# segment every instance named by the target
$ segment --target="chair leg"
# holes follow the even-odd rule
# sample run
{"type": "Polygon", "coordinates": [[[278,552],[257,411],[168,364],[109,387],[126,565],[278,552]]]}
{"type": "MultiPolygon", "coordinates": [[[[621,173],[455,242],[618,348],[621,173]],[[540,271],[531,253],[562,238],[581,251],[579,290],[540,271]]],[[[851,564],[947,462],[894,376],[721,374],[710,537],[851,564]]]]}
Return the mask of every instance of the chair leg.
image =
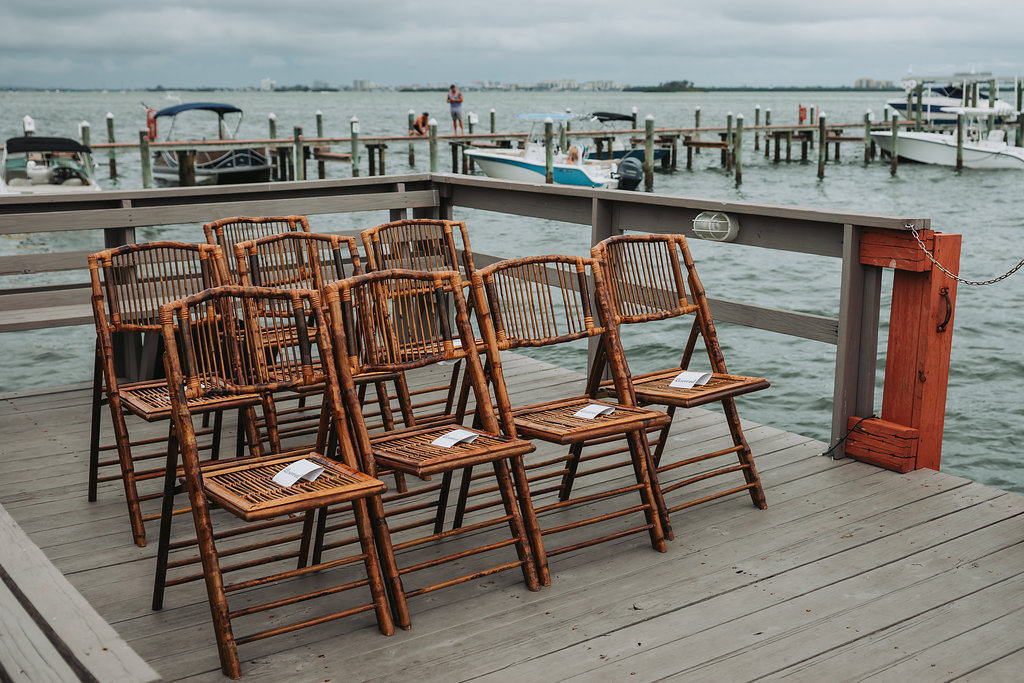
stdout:
{"type": "Polygon", "coordinates": [[[88,502],[96,502],[98,493],[100,427],[103,397],[103,376],[101,351],[97,340],[95,356],[93,381],[89,461],[88,502]]]}
{"type": "Polygon", "coordinates": [[[566,467],[566,471],[563,475],[562,482],[559,487],[559,500],[562,502],[569,500],[580,460],[584,444],[581,442],[571,444],[569,452],[566,467]]]}
{"type": "Polygon", "coordinates": [[[740,463],[744,466],[743,473],[747,484],[751,486],[749,491],[753,504],[760,509],[767,509],[767,502],[758,472],[755,465],[751,450],[744,437],[734,399],[728,398],[722,401],[723,407],[734,443],[741,450],[737,453],[740,463]]]}
{"type": "Polygon", "coordinates": [[[452,528],[455,529],[461,528],[463,521],[468,500],[469,492],[472,482],[472,466],[463,469],[462,478],[460,484],[460,488],[455,511],[452,528]]]}
{"type": "MultiPolygon", "coordinates": [[[[439,534],[443,531],[452,479],[452,471],[448,470],[443,474],[437,501],[435,516],[434,533],[439,534]]],[[[457,511],[456,520],[453,528],[459,528],[461,521],[457,511]]],[[[466,472],[464,469],[463,480],[463,486],[465,486],[466,472]]],[[[461,496],[458,502],[462,502],[461,496]]]]}
{"type": "Polygon", "coordinates": [[[655,472],[652,469],[650,452],[646,445],[646,439],[642,430],[627,433],[627,440],[636,479],[640,486],[640,493],[644,506],[644,513],[648,524],[652,547],[659,552],[666,552],[665,539],[673,537],[670,525],[666,528],[668,521],[668,515],[655,472]]]}
{"type": "Polygon", "coordinates": [[[137,546],[144,547],[146,543],[146,536],[134,472],[134,464],[131,454],[130,439],[118,395],[114,394],[108,397],[108,404],[110,409],[125,495],[129,513],[129,519],[134,540],[137,546]]]}
{"type": "Polygon", "coordinates": [[[655,467],[659,467],[666,447],[671,428],[673,423],[676,407],[671,405],[666,407],[666,413],[670,419],[668,423],[661,430],[658,437],[658,445],[653,455],[653,463],[655,467]]]}
{"type": "Polygon", "coordinates": [[[213,426],[213,430],[211,446],[211,460],[219,460],[220,455],[221,437],[223,425],[223,410],[219,410],[215,412],[213,426]]]}
{"type": "Polygon", "coordinates": [[[516,494],[522,513],[523,523],[533,551],[538,579],[541,586],[549,586],[551,581],[546,552],[543,545],[540,525],[535,513],[530,492],[528,479],[522,459],[517,457],[511,463],[511,470],[516,494]]]}
{"type": "Polygon", "coordinates": [[[530,591],[539,591],[541,586],[535,561],[531,541],[527,533],[520,505],[521,499],[517,497],[507,463],[503,460],[496,460],[493,464],[494,470],[505,511],[509,518],[509,527],[515,541],[515,546],[520,560],[525,583],[530,591]]]}
{"type": "Polygon", "coordinates": [[[162,609],[165,590],[175,495],[178,446],[176,434],[171,421],[169,429],[164,478],[164,483],[158,540],[157,559],[152,602],[152,610],[158,610],[162,609]]]}

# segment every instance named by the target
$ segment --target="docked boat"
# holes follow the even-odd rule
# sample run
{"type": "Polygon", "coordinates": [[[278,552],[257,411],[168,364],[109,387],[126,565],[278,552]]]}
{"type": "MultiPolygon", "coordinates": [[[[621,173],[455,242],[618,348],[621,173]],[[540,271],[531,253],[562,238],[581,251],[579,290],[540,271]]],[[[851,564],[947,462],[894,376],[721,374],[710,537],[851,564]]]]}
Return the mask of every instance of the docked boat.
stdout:
{"type": "MultiPolygon", "coordinates": [[[[220,185],[269,181],[272,167],[265,150],[251,148],[212,151],[197,150],[195,156],[195,185],[220,185]]],[[[242,110],[234,105],[208,102],[193,102],[174,105],[157,111],[147,108],[147,124],[150,139],[156,139],[158,122],[162,118],[170,118],[171,124],[165,139],[169,141],[176,139],[176,127],[185,127],[177,116],[190,112],[213,112],[217,118],[216,140],[233,140],[242,121],[242,110]],[[229,132],[226,116],[238,114],[233,131],[229,132]]],[[[161,151],[154,152],[152,170],[154,182],[164,186],[175,186],[179,184],[179,167],[177,151],[161,151]]],[[[205,139],[203,133],[193,125],[186,130],[186,134],[205,139]]]]}
{"type": "MultiPolygon", "coordinates": [[[[955,110],[969,105],[968,86],[979,80],[978,75],[968,75],[958,74],[946,82],[929,84],[923,91],[921,101],[921,114],[922,122],[931,125],[954,125],[958,122],[955,110]]],[[[916,120],[917,100],[912,94],[917,86],[917,81],[912,79],[901,82],[908,96],[886,100],[886,106],[902,118],[916,120]]],[[[1013,109],[1010,103],[997,99],[991,108],[1004,111],[1013,109]]],[[[978,93],[978,108],[989,107],[989,99],[985,93],[978,93]]],[[[1004,123],[1003,116],[997,115],[997,123],[1004,123]]]]}
{"type": "MultiPolygon", "coordinates": [[[[465,152],[486,175],[495,178],[522,182],[543,183],[546,177],[546,151],[542,133],[538,135],[538,122],[543,132],[543,122],[549,119],[562,125],[573,116],[566,114],[520,114],[519,118],[532,121],[534,125],[522,148],[471,148],[465,152]]],[[[589,159],[589,148],[585,145],[574,141],[566,150],[557,149],[553,152],[552,167],[553,182],[557,184],[590,187],[618,187],[619,180],[615,173],[618,165],[611,161],[598,162],[589,159]]]]}
{"type": "Polygon", "coordinates": [[[57,137],[26,136],[11,138],[5,142],[3,155],[0,161],[0,194],[29,194],[90,192],[100,190],[93,172],[94,167],[89,147],[73,139],[57,137]]]}
{"type": "MultiPolygon", "coordinates": [[[[627,136],[618,136],[613,138],[610,154],[608,149],[603,149],[599,152],[593,152],[589,155],[596,160],[605,160],[609,159],[617,161],[627,158],[634,158],[643,163],[646,156],[645,147],[636,145],[633,139],[627,136]]],[[[591,120],[604,124],[611,122],[630,122],[635,128],[635,115],[598,111],[585,115],[591,120]]],[[[654,162],[660,162],[670,155],[670,150],[664,147],[655,147],[653,152],[654,162]]]]}
{"type": "MultiPolygon", "coordinates": [[[[1007,143],[1004,131],[999,129],[986,130],[984,120],[991,115],[992,110],[986,107],[969,108],[961,107],[954,110],[952,115],[964,114],[966,123],[962,151],[963,167],[979,169],[1002,169],[1011,168],[1024,170],[1024,148],[1011,146],[1007,143]]],[[[957,166],[957,134],[955,130],[950,133],[903,131],[898,132],[896,145],[899,158],[922,163],[950,166],[957,166]]],[[[885,152],[892,154],[893,142],[891,131],[873,131],[871,135],[873,141],[885,152]]],[[[1011,112],[1000,109],[1005,116],[1011,112]]]]}

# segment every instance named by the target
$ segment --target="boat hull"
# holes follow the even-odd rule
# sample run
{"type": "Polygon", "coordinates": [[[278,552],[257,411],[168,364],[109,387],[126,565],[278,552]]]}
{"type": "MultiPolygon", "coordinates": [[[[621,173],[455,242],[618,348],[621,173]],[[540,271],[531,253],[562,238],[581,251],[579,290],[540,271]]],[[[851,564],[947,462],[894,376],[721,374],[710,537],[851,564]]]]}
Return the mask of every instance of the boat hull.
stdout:
{"type": "MultiPolygon", "coordinates": [[[[489,177],[520,182],[537,183],[545,183],[545,163],[526,159],[519,155],[470,149],[466,153],[479,167],[481,171],[489,177]]],[[[555,163],[552,168],[553,182],[557,184],[588,187],[611,187],[618,182],[611,177],[611,168],[607,165],[573,164],[555,163]]]]}
{"type": "MultiPolygon", "coordinates": [[[[200,152],[196,154],[195,169],[195,185],[221,185],[266,182],[270,180],[272,167],[265,155],[254,149],[243,149],[220,153],[200,152]]],[[[179,171],[177,154],[173,152],[156,152],[152,169],[154,182],[162,186],[179,186],[179,171]]]]}
{"type": "MultiPolygon", "coordinates": [[[[955,136],[933,133],[911,132],[900,132],[898,136],[897,144],[898,156],[902,159],[923,163],[955,167],[957,148],[955,136]]],[[[1024,148],[1010,147],[1003,142],[979,141],[977,142],[964,142],[962,156],[964,168],[987,169],[1024,169],[1024,148]]],[[[872,132],[872,139],[883,151],[892,154],[892,132],[872,132]]]]}

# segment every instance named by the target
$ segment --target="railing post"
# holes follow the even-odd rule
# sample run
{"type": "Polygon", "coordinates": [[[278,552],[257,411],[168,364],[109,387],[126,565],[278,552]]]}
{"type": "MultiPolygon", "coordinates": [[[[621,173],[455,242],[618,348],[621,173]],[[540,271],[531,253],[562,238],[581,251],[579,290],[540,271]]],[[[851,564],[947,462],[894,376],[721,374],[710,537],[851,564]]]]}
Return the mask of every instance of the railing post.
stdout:
{"type": "Polygon", "coordinates": [[[876,266],[865,265],[860,262],[861,232],[855,225],[844,225],[842,270],[831,435],[830,445],[835,446],[834,457],[842,457],[845,444],[839,443],[847,431],[850,417],[857,415],[864,416],[873,414],[882,269],[876,266]]]}

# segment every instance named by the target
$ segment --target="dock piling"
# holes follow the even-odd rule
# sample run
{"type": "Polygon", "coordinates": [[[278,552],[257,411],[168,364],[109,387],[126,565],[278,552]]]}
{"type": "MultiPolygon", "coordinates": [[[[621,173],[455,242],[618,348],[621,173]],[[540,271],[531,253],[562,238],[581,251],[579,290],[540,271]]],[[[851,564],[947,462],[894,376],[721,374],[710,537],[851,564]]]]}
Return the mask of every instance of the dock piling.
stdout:
{"type": "MultiPolygon", "coordinates": [[[[106,114],[107,138],[108,142],[112,145],[116,142],[115,138],[114,119],[114,115],[111,111],[106,114]]],[[[110,179],[116,179],[117,175],[117,168],[115,147],[112,146],[108,152],[109,168],[109,175],[110,179]]]]}
{"type": "Polygon", "coordinates": [[[818,134],[819,138],[818,155],[818,176],[819,180],[824,179],[825,175],[825,163],[827,159],[827,145],[826,114],[823,112],[818,114],[818,134]]]}
{"type": "Polygon", "coordinates": [[[865,165],[870,164],[871,154],[871,128],[872,112],[869,108],[864,115],[864,161],[865,165]]]}
{"type": "Polygon", "coordinates": [[[148,131],[144,128],[139,131],[141,166],[143,188],[152,188],[153,182],[151,160],[148,131]]]}
{"type": "MultiPolygon", "coordinates": [[[[316,115],[316,120],[317,138],[324,138],[323,117],[322,111],[317,110],[316,115]]],[[[326,163],[321,159],[317,161],[318,174],[318,178],[322,180],[326,178],[326,163]]]]}
{"type": "Polygon", "coordinates": [[[755,152],[760,150],[760,123],[761,109],[758,103],[755,107],[755,122],[754,145],[755,152]]]}
{"type": "Polygon", "coordinates": [[[654,179],[653,173],[654,163],[654,119],[653,115],[649,114],[645,117],[645,154],[643,166],[645,182],[645,191],[649,192],[653,191],[654,179]]]}
{"type": "Polygon", "coordinates": [[[352,170],[352,177],[359,177],[359,145],[358,141],[359,131],[359,122],[357,117],[353,116],[350,121],[351,160],[352,170]]]}
{"type": "Polygon", "coordinates": [[[178,178],[179,186],[184,187],[190,187],[196,185],[195,158],[197,152],[193,149],[179,151],[177,154],[178,166],[178,178]]]}
{"type": "Polygon", "coordinates": [[[735,183],[738,187],[742,182],[742,144],[744,116],[740,113],[736,119],[736,127],[735,138],[733,148],[734,163],[735,169],[735,183]]]}
{"type": "Polygon", "coordinates": [[[957,138],[956,161],[955,169],[960,172],[963,167],[963,155],[964,133],[964,128],[965,118],[963,112],[957,114],[957,138]]]}
{"type": "Polygon", "coordinates": [[[553,121],[550,117],[544,120],[545,165],[545,183],[549,184],[553,184],[553,121]]]}
{"type": "Polygon", "coordinates": [[[295,168],[296,180],[306,180],[306,175],[305,150],[302,136],[304,130],[300,127],[296,126],[293,130],[294,166],[295,168]]]}
{"type": "Polygon", "coordinates": [[[434,173],[438,172],[438,157],[437,134],[437,122],[435,118],[431,118],[428,122],[429,152],[430,168],[430,172],[434,173]]]}
{"type": "Polygon", "coordinates": [[[891,119],[891,151],[890,172],[893,177],[897,174],[898,164],[898,127],[899,116],[894,112],[891,119]]]}
{"type": "MultiPolygon", "coordinates": [[[[699,105],[695,109],[695,127],[697,130],[694,135],[694,139],[699,141],[700,139],[699,130],[701,126],[701,109],[699,105]]],[[[699,145],[693,152],[699,155],[701,151],[699,145]]]]}
{"type": "MultiPolygon", "coordinates": [[[[408,163],[410,167],[414,166],[415,160],[414,144],[410,141],[408,144],[408,163]]],[[[416,115],[414,110],[410,109],[408,112],[408,129],[411,136],[416,115]]]]}
{"type": "Polygon", "coordinates": [[[1020,147],[1024,147],[1024,114],[1019,113],[1024,109],[1024,82],[1018,79],[1015,84],[1016,96],[1016,109],[1018,113],[1018,129],[1015,138],[1015,146],[1020,147]]]}

